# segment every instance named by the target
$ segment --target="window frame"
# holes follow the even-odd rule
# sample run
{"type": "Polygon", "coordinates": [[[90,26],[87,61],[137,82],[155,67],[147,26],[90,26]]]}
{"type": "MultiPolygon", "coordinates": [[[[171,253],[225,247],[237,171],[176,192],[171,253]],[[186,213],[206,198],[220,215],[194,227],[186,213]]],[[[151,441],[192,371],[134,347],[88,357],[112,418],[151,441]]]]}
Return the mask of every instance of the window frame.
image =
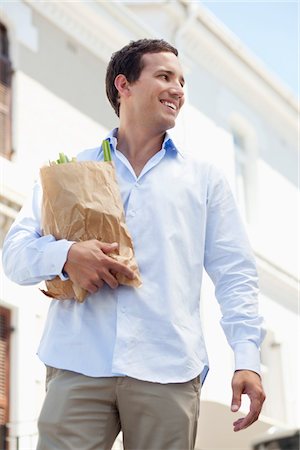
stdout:
{"type": "Polygon", "coordinates": [[[13,154],[12,145],[12,74],[13,76],[12,65],[9,53],[9,40],[7,27],[2,23],[0,21],[0,135],[3,137],[0,141],[0,155],[8,159],[11,159],[13,154]]]}

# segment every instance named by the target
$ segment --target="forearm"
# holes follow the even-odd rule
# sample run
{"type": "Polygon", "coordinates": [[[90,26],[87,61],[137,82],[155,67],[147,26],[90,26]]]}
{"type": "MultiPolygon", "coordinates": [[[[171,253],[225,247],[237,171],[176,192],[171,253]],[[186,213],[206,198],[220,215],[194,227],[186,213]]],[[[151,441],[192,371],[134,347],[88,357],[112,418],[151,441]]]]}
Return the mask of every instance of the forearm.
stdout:
{"type": "Polygon", "coordinates": [[[15,234],[7,239],[3,248],[3,266],[5,274],[13,281],[21,285],[33,285],[45,280],[53,279],[56,275],[61,275],[62,269],[66,259],[69,248],[72,243],[65,240],[56,241],[54,237],[50,235],[41,237],[33,236],[23,230],[15,234]]]}
{"type": "Polygon", "coordinates": [[[240,255],[234,257],[234,251],[231,255],[230,260],[220,277],[215,278],[216,296],[220,305],[222,316],[220,323],[225,333],[228,342],[234,352],[235,360],[235,370],[239,370],[244,369],[251,370],[260,374],[260,346],[264,336],[263,320],[258,311],[258,283],[256,269],[254,260],[251,254],[242,253],[242,250],[240,255]]]}
{"type": "Polygon", "coordinates": [[[228,341],[234,352],[235,360],[235,370],[246,369],[260,373],[260,346],[264,336],[263,320],[258,311],[258,283],[255,263],[251,255],[243,255],[240,261],[235,263],[216,283],[216,296],[219,302],[222,313],[222,317],[220,322],[228,341]]]}
{"type": "Polygon", "coordinates": [[[22,285],[27,285],[36,284],[44,280],[53,278],[57,275],[61,274],[62,268],[66,260],[68,251],[72,243],[65,240],[56,241],[52,235],[42,236],[41,225],[40,210],[41,198],[42,194],[40,186],[37,182],[33,190],[32,197],[27,200],[9,231],[4,242],[2,254],[4,273],[13,281],[22,285]]]}

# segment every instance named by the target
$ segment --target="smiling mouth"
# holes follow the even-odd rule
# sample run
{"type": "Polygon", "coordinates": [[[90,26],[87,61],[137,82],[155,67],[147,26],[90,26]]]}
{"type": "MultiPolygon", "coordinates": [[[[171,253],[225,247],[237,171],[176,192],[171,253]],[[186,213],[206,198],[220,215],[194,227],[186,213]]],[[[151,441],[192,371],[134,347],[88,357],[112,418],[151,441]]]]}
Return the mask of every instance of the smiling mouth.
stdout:
{"type": "Polygon", "coordinates": [[[160,102],[174,111],[177,111],[177,106],[175,104],[168,101],[162,100],[160,100],[160,102]]]}

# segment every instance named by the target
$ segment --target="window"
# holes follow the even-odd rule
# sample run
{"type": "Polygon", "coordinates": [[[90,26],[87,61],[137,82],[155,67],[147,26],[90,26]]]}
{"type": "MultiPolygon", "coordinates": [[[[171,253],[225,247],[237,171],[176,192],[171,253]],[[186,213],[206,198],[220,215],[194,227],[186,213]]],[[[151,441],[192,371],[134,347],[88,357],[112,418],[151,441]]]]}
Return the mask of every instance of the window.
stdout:
{"type": "Polygon", "coordinates": [[[5,237],[9,230],[9,229],[17,215],[17,214],[21,208],[21,199],[15,198],[10,194],[7,191],[5,196],[0,194],[0,248],[2,248],[5,237]]]}
{"type": "Polygon", "coordinates": [[[234,148],[235,178],[236,176],[236,194],[239,207],[242,214],[245,220],[248,224],[252,224],[255,219],[256,213],[257,196],[256,192],[257,188],[257,167],[256,169],[257,163],[258,149],[255,129],[242,117],[235,115],[231,121],[231,129],[233,138],[234,148]]]}
{"type": "Polygon", "coordinates": [[[261,349],[262,379],[267,398],[267,400],[264,404],[263,409],[263,414],[267,415],[281,422],[285,422],[286,418],[286,406],[283,373],[282,350],[281,343],[276,339],[273,331],[267,330],[266,336],[262,344],[261,349]]]}
{"type": "Polygon", "coordinates": [[[7,31],[5,27],[0,22],[0,155],[10,159],[12,155],[11,126],[11,78],[12,73],[11,62],[9,58],[9,45],[7,31]]]}

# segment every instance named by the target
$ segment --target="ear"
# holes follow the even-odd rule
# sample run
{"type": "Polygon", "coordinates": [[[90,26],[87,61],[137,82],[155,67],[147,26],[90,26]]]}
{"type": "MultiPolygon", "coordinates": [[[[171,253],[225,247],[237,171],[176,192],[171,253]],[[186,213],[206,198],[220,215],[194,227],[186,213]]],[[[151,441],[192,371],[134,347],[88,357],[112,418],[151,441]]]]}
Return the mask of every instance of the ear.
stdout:
{"type": "Polygon", "coordinates": [[[130,85],[125,76],[126,75],[120,74],[119,73],[115,79],[114,84],[116,88],[119,93],[119,96],[129,96],[130,92],[130,85]]]}

